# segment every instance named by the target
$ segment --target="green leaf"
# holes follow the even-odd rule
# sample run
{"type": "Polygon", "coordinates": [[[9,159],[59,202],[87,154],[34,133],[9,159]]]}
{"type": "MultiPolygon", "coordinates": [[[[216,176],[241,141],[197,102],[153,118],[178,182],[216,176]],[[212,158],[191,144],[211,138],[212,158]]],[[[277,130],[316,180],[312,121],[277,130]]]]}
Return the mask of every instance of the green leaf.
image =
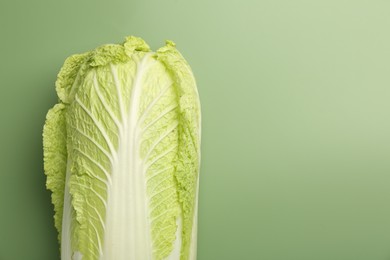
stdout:
{"type": "Polygon", "coordinates": [[[61,104],[57,104],[51,109],[49,111],[46,117],[46,123],[43,130],[44,163],[44,171],[47,176],[46,187],[53,192],[51,196],[55,212],[54,218],[56,227],[59,233],[59,241],[61,240],[62,220],[63,215],[65,179],[67,163],[66,136],[65,111],[65,105],[61,104]]]}

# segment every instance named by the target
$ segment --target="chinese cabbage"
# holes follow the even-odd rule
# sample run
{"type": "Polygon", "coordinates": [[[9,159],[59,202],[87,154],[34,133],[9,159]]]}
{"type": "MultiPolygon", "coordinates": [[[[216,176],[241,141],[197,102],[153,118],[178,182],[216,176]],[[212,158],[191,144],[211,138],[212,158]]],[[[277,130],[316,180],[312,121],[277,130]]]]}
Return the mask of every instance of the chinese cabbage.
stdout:
{"type": "Polygon", "coordinates": [[[43,132],[44,154],[44,169],[47,176],[47,188],[51,190],[55,213],[55,225],[59,233],[62,260],[153,260],[158,259],[179,260],[196,259],[197,206],[200,152],[200,105],[194,77],[189,66],[171,41],[154,53],[141,38],[127,37],[125,43],[105,45],[87,53],[70,56],[58,74],[56,85],[59,103],[49,110],[43,132]]]}

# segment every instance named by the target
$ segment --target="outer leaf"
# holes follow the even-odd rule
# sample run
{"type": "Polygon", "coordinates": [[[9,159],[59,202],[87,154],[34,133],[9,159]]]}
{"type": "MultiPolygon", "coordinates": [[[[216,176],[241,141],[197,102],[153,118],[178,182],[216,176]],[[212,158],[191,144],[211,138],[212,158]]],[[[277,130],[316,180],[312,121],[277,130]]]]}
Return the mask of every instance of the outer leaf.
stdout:
{"type": "Polygon", "coordinates": [[[172,76],[179,98],[179,121],[181,122],[178,129],[179,135],[178,155],[176,165],[175,175],[178,185],[179,198],[182,209],[183,221],[181,259],[196,259],[197,206],[200,157],[200,140],[201,130],[200,103],[195,81],[191,70],[188,64],[177,50],[173,42],[167,40],[167,45],[158,50],[158,59],[162,61],[169,70],[172,76]]]}
{"type": "Polygon", "coordinates": [[[81,79],[82,79],[83,74],[87,68],[86,63],[92,54],[88,52],[86,53],[73,55],[66,59],[66,60],[57,77],[56,88],[57,94],[59,98],[63,103],[67,104],[73,101],[74,96],[81,79]]]}
{"type": "Polygon", "coordinates": [[[46,123],[43,130],[44,163],[44,170],[47,176],[46,188],[52,191],[52,196],[51,196],[55,211],[54,220],[55,218],[55,226],[59,233],[59,242],[61,238],[62,221],[64,198],[64,188],[66,169],[67,162],[66,139],[65,109],[65,105],[61,104],[57,104],[51,109],[49,111],[46,117],[46,123]]]}

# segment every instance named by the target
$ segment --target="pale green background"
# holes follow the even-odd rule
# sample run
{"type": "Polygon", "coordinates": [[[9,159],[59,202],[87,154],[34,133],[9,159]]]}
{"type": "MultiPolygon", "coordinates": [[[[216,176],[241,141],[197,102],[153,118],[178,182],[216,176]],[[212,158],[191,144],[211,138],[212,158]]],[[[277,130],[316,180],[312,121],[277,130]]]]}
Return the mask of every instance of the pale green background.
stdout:
{"type": "Polygon", "coordinates": [[[1,174],[0,178],[0,260],[55,260],[59,257],[49,192],[45,190],[42,162],[41,131],[46,112],[56,101],[54,86],[56,75],[65,58],[73,53],[84,52],[104,43],[121,42],[126,35],[142,36],[156,50],[166,38],[174,40],[191,65],[197,78],[203,111],[203,129],[198,260],[390,260],[390,0],[239,0],[235,1],[189,0],[48,0],[20,1],[2,0],[0,4],[0,80],[1,84],[0,119],[1,174]]]}

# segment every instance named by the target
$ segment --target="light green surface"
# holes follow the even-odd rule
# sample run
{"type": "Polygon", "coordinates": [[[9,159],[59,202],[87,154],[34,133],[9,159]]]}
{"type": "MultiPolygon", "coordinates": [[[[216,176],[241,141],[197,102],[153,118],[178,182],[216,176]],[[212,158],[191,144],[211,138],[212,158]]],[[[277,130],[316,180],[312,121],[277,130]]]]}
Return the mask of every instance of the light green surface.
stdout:
{"type": "Polygon", "coordinates": [[[194,1],[183,0],[91,1],[37,1],[3,1],[0,6],[1,39],[0,58],[1,94],[0,111],[1,125],[0,130],[1,164],[0,187],[0,260],[55,260],[59,257],[49,192],[45,190],[42,162],[41,133],[46,111],[56,103],[54,83],[58,71],[66,57],[74,53],[87,51],[101,44],[122,41],[124,36],[133,34],[142,37],[155,49],[166,39],[173,39],[192,67],[197,78],[203,111],[202,162],[200,193],[198,260],[386,260],[390,258],[390,2],[383,0],[321,0],[194,1]]]}

